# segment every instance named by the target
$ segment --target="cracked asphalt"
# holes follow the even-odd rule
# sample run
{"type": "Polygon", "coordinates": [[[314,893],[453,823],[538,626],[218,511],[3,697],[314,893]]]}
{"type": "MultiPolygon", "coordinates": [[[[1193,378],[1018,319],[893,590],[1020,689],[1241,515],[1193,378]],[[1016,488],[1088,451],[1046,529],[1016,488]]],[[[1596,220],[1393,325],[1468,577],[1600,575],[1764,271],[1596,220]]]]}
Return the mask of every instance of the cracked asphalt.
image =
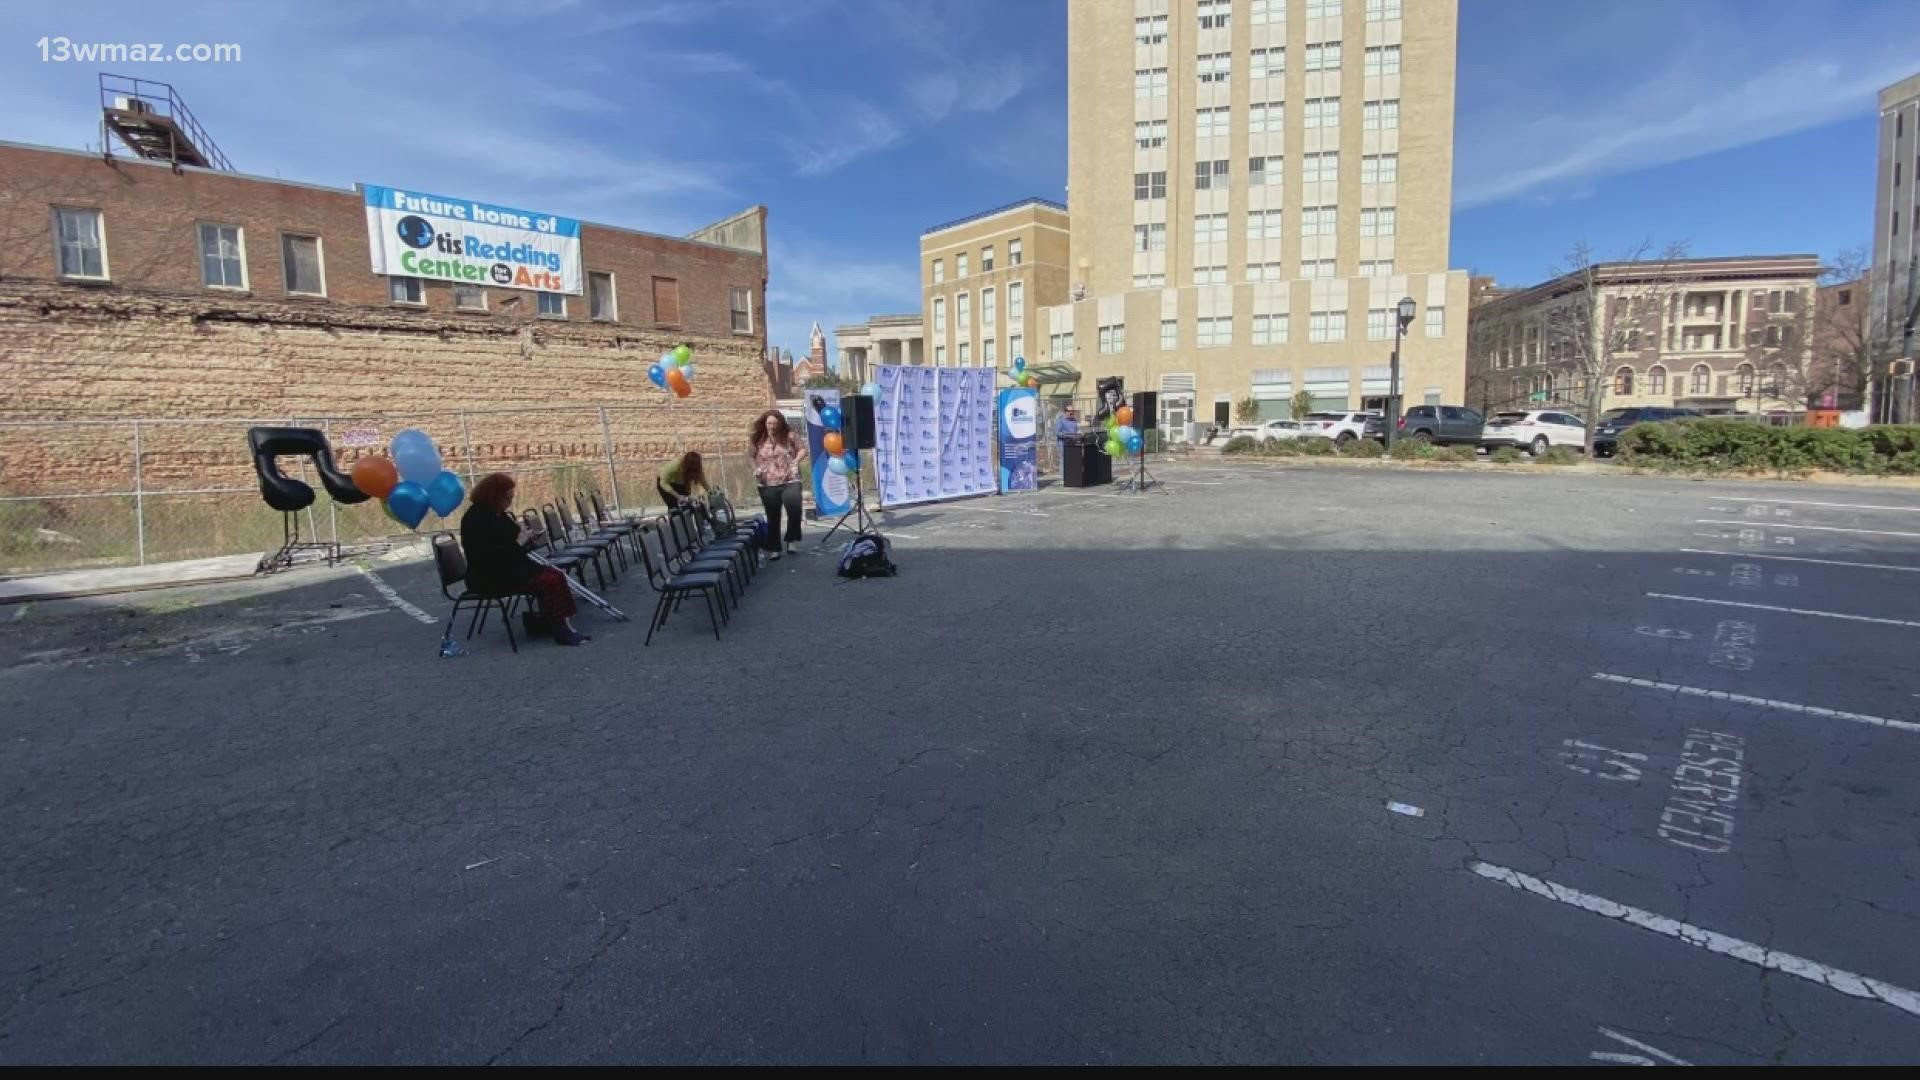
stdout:
{"type": "MultiPolygon", "coordinates": [[[[1166,486],[1141,498],[1061,490],[889,512],[900,578],[842,584],[822,554],[781,561],[760,577],[719,644],[690,610],[642,649],[643,628],[583,617],[596,640],[578,651],[477,637],[467,658],[439,659],[436,631],[391,608],[356,571],[310,569],[255,584],[0,609],[0,827],[9,842],[0,883],[0,1062],[141,1063],[1584,1063],[1640,1055],[1627,1039],[1689,1063],[1909,1062],[1920,1056],[1920,1016],[1832,974],[1920,988],[1920,730],[1595,679],[1602,673],[1911,723],[1920,719],[1912,659],[1920,624],[1920,493],[1862,487],[1251,464],[1160,468],[1166,486]],[[1739,742],[1723,852],[1684,847],[1666,835],[1696,728],[1739,742]],[[1825,966],[1806,978],[1488,879],[1487,864],[1825,966]]],[[[374,566],[412,604],[445,612],[425,563],[374,566]]],[[[643,616],[651,597],[631,578],[609,597],[643,616]]]]}

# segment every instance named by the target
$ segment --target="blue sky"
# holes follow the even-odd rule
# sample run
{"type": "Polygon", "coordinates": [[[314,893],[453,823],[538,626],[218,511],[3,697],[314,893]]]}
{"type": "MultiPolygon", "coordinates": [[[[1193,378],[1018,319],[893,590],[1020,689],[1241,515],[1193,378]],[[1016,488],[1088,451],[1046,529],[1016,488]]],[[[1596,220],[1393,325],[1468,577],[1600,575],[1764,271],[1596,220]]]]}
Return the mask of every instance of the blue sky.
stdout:
{"type": "MultiPolygon", "coordinates": [[[[341,0],[324,3],[94,3],[72,0],[0,11],[0,139],[68,146],[98,144],[93,64],[40,62],[39,39],[239,43],[240,63],[115,65],[126,73],[171,80],[240,170],[346,187],[357,181],[410,187],[677,234],[757,202],[770,206],[772,340],[803,353],[808,329],[918,307],[917,238],[923,227],[1029,195],[1062,198],[1066,167],[1065,6],[1058,0],[341,0]]],[[[1544,277],[1576,239],[1608,257],[1640,242],[1686,241],[1696,255],[1808,250],[1827,257],[1870,241],[1876,88],[1920,69],[1920,23],[1910,0],[1462,0],[1451,264],[1519,283],[1544,277]]]]}

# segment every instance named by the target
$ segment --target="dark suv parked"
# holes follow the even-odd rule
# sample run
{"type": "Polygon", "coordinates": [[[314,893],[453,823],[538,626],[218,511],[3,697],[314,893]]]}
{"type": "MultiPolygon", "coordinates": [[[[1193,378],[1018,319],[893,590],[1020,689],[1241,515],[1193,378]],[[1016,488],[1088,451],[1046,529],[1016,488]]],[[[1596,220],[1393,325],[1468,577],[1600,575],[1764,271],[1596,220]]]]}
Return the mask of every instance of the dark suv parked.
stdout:
{"type": "MultiPolygon", "coordinates": [[[[1485,421],[1480,413],[1465,407],[1438,405],[1420,405],[1408,408],[1399,423],[1397,438],[1438,445],[1461,444],[1477,447],[1481,440],[1485,421]]],[[[1370,423],[1367,432],[1369,436],[1380,438],[1385,433],[1370,423]]]]}
{"type": "Polygon", "coordinates": [[[1664,421],[1703,415],[1695,410],[1665,407],[1628,407],[1608,410],[1600,416],[1594,432],[1594,457],[1610,457],[1616,454],[1619,434],[1636,423],[1664,421]]]}

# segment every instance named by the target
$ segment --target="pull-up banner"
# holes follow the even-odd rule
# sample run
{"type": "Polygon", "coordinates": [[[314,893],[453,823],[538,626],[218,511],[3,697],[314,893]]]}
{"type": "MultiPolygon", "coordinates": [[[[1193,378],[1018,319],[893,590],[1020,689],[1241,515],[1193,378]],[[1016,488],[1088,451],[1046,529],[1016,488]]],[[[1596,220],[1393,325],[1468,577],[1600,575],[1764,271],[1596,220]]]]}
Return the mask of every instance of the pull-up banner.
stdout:
{"type": "Polygon", "coordinates": [[[873,378],[882,391],[876,406],[876,457],[882,505],[891,506],[992,493],[997,489],[993,455],[994,414],[997,369],[879,365],[873,378]]]}
{"type": "Polygon", "coordinates": [[[1036,391],[1029,388],[1006,388],[999,391],[997,413],[998,420],[999,478],[1001,492],[1037,490],[1036,454],[1038,401],[1036,391]]]}

